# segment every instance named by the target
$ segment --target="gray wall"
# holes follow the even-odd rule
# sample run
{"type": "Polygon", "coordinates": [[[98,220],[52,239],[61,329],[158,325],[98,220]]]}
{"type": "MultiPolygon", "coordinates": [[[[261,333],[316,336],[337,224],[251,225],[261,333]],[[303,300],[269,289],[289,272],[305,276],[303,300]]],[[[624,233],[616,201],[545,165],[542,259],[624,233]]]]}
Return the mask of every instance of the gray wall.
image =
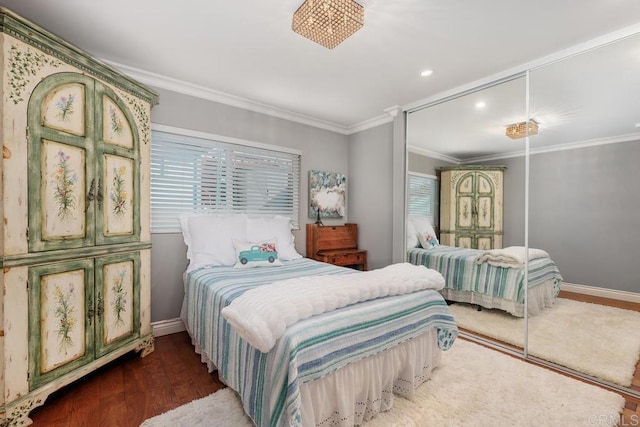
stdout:
{"type": "MultiPolygon", "coordinates": [[[[640,289],[639,247],[640,241],[640,192],[637,188],[640,178],[640,141],[636,141],[530,155],[529,246],[547,250],[558,266],[565,282],[638,293],[640,289]]],[[[505,165],[504,206],[504,246],[524,244],[525,180],[524,156],[484,163],[505,165]]],[[[410,171],[419,163],[438,165],[433,159],[410,161],[410,171]]]]}
{"type": "MultiPolygon", "coordinates": [[[[160,96],[160,103],[152,111],[152,123],[166,125],[209,133],[298,149],[302,151],[300,199],[301,213],[301,230],[294,231],[297,251],[304,255],[306,242],[304,223],[315,221],[307,217],[308,195],[308,171],[312,169],[343,173],[347,175],[348,195],[367,191],[368,182],[357,177],[352,185],[349,168],[349,136],[289,121],[156,88],[160,96]]],[[[180,233],[173,234],[152,234],[151,269],[152,292],[151,296],[152,322],[173,319],[179,316],[183,293],[182,274],[186,265],[186,249],[180,233]]],[[[323,221],[327,224],[341,224],[347,221],[357,221],[351,217],[350,209],[359,210],[357,203],[347,201],[347,218],[323,221]]],[[[366,236],[366,226],[360,228],[361,236],[366,236]]],[[[376,145],[381,145],[380,138],[376,145]]]]}
{"type": "Polygon", "coordinates": [[[349,221],[358,223],[359,231],[359,247],[368,251],[367,258],[369,269],[379,268],[390,264],[392,257],[392,178],[392,151],[393,123],[383,125],[350,135],[349,150],[348,204],[349,214],[349,221]]]}
{"type": "Polygon", "coordinates": [[[530,159],[530,211],[529,232],[530,246],[543,248],[549,251],[567,282],[640,293],[640,249],[640,192],[637,187],[640,182],[640,140],[543,154],[532,155],[530,159]]]}
{"type": "Polygon", "coordinates": [[[453,165],[453,163],[437,159],[435,159],[419,154],[413,152],[409,152],[408,157],[408,171],[437,176],[439,177],[439,168],[445,166],[453,165]]]}

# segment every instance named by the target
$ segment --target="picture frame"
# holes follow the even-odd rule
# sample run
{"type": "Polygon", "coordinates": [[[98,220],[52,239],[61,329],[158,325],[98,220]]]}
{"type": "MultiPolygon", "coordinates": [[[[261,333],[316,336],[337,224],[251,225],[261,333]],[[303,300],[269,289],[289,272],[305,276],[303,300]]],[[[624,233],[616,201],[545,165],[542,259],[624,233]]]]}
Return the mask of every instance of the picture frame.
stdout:
{"type": "Polygon", "coordinates": [[[314,170],[309,170],[309,218],[341,218],[345,216],[346,208],[347,178],[344,174],[336,172],[330,172],[314,170]]]}

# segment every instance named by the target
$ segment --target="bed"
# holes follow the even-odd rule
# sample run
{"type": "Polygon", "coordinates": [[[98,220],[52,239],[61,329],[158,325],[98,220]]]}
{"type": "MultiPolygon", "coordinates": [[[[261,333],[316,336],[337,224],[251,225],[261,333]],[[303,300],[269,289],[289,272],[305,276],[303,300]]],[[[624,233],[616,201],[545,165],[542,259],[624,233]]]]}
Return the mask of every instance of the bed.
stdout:
{"type": "MultiPolygon", "coordinates": [[[[473,304],[490,309],[494,308],[503,310],[519,317],[524,317],[524,266],[501,266],[497,263],[479,261],[482,257],[491,252],[435,244],[426,249],[422,247],[409,248],[407,252],[407,261],[416,265],[422,265],[439,271],[445,279],[445,287],[440,292],[446,300],[473,304]]],[[[528,277],[528,294],[527,299],[528,315],[535,315],[552,306],[559,292],[562,277],[556,265],[549,256],[541,256],[529,260],[528,277]]]]}
{"type": "MultiPolygon", "coordinates": [[[[197,232],[182,220],[190,267],[185,274],[185,294],[181,316],[196,350],[211,371],[217,369],[220,380],[238,393],[246,412],[258,426],[309,425],[323,426],[356,425],[392,407],[395,394],[411,399],[415,388],[428,379],[440,360],[441,352],[451,347],[459,331],[445,301],[437,290],[431,289],[369,299],[308,317],[289,324],[266,352],[259,350],[241,329],[231,324],[225,312],[249,295],[280,286],[307,280],[317,288],[320,282],[331,286],[348,281],[363,283],[373,277],[361,272],[304,258],[295,252],[288,221],[286,231],[269,219],[257,224],[249,218],[244,236],[241,228],[230,224],[228,219],[200,219],[197,232]],[[203,255],[229,245],[225,238],[235,234],[232,243],[237,246],[238,236],[249,240],[252,251],[266,235],[277,235],[278,254],[263,258],[255,269],[245,265],[205,262],[203,255]]],[[[438,272],[429,271],[439,276],[443,287],[444,281],[438,272]]]]}

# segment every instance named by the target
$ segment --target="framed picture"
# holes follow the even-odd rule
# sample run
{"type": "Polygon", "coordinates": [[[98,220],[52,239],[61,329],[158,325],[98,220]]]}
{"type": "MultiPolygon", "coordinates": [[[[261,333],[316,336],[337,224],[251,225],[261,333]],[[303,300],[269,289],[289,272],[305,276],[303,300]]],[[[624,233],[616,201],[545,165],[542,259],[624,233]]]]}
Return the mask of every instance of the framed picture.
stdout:
{"type": "Polygon", "coordinates": [[[345,216],[346,196],[346,176],[340,173],[309,170],[309,218],[316,218],[319,210],[321,218],[340,218],[345,216]]]}

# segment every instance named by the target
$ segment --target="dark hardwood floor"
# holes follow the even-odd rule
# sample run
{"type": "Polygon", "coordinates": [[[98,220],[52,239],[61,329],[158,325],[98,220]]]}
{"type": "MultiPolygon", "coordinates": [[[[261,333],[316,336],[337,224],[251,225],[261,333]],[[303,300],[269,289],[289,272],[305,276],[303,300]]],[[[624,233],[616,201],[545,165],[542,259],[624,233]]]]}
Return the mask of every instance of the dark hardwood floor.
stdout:
{"type": "Polygon", "coordinates": [[[201,363],[200,356],[196,354],[187,334],[185,332],[156,338],[154,352],[143,358],[136,353],[130,353],[80,380],[51,395],[43,406],[31,412],[34,427],[75,427],[83,426],[128,427],[138,426],[146,419],[182,405],[198,398],[204,397],[224,387],[216,373],[209,374],[205,365],[201,363]]]}
{"type": "MultiPolygon", "coordinates": [[[[130,427],[138,426],[146,419],[210,394],[225,386],[218,379],[216,372],[209,374],[205,365],[200,362],[200,356],[196,354],[186,332],[157,337],[154,352],[142,359],[135,353],[128,354],[82,379],[51,395],[43,406],[32,411],[31,416],[35,427],[75,427],[79,426],[130,427]]],[[[625,395],[627,401],[620,426],[640,426],[640,400],[625,395]]],[[[635,373],[634,384],[640,384],[640,362],[635,373]]]]}

